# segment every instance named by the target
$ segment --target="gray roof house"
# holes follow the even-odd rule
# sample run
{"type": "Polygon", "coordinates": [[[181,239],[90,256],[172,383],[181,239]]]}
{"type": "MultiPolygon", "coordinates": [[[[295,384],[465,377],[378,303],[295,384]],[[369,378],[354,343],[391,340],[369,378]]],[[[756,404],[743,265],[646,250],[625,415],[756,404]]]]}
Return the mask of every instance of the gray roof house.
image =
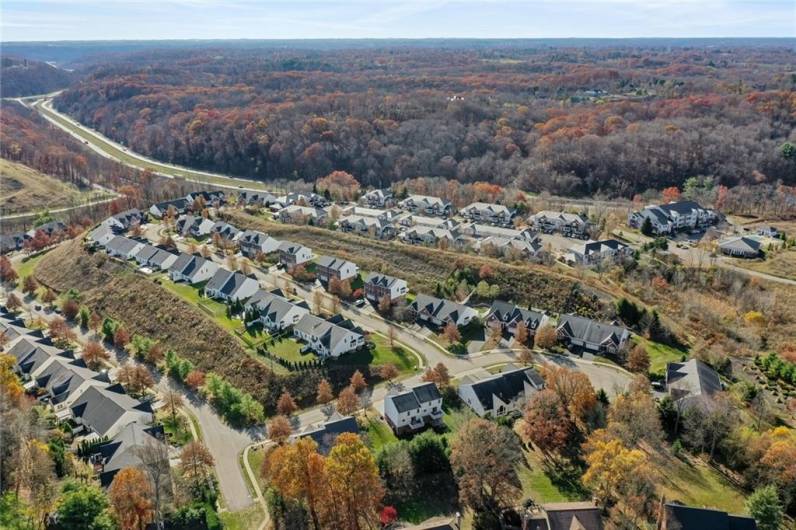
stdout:
{"type": "Polygon", "coordinates": [[[474,222],[485,222],[497,225],[510,226],[515,215],[515,211],[510,209],[504,205],[491,203],[479,202],[474,202],[458,211],[462,216],[474,222]]]}
{"type": "Polygon", "coordinates": [[[279,257],[280,263],[288,269],[295,266],[308,262],[312,259],[312,251],[307,247],[288,241],[282,241],[278,247],[279,257]]]}
{"type": "Polygon", "coordinates": [[[682,363],[668,363],[666,373],[666,385],[669,395],[676,401],[681,401],[688,407],[695,405],[703,407],[709,407],[715,394],[722,391],[722,386],[718,373],[705,363],[697,359],[692,359],[682,363]]]}
{"type": "Polygon", "coordinates": [[[538,311],[525,309],[505,301],[495,300],[485,318],[485,322],[486,326],[497,325],[514,337],[518,325],[521,321],[525,324],[529,337],[533,337],[538,329],[549,321],[549,317],[542,311],[538,311]]]}
{"type": "Polygon", "coordinates": [[[478,253],[489,255],[496,254],[510,259],[519,257],[527,259],[539,255],[543,248],[542,240],[536,235],[533,239],[521,238],[509,238],[498,236],[491,236],[477,241],[473,247],[478,253]]]}
{"type": "Polygon", "coordinates": [[[612,324],[601,323],[588,318],[572,315],[561,315],[557,329],[558,338],[572,350],[581,349],[591,353],[616,353],[626,345],[630,337],[630,332],[624,327],[612,324]]]}
{"type": "Polygon", "coordinates": [[[378,273],[373,272],[368,274],[364,281],[364,290],[366,298],[374,302],[379,302],[386,294],[392,302],[407,295],[408,289],[407,283],[405,280],[378,273]]]}
{"type": "Polygon", "coordinates": [[[658,205],[650,205],[638,211],[631,212],[628,218],[628,225],[640,229],[648,218],[653,233],[661,235],[671,234],[680,231],[705,227],[717,221],[718,217],[714,211],[702,207],[694,201],[687,200],[658,205]]]}
{"type": "Polygon", "coordinates": [[[489,416],[494,418],[520,411],[530,396],[544,387],[544,382],[540,375],[532,368],[519,368],[508,364],[499,374],[492,374],[485,372],[479,375],[469,375],[464,377],[460,383],[458,393],[461,399],[480,417],[489,416]]]}
{"type": "Polygon", "coordinates": [[[384,416],[386,421],[396,433],[402,434],[419,430],[428,425],[436,425],[440,423],[443,415],[442,406],[443,399],[435,383],[428,382],[402,391],[391,390],[384,399],[384,416]]]}
{"type": "Polygon", "coordinates": [[[88,233],[88,239],[92,242],[101,247],[105,247],[107,243],[117,236],[116,232],[112,228],[111,226],[105,224],[101,224],[88,233]]]}
{"type": "Polygon", "coordinates": [[[172,264],[176,262],[178,256],[166,250],[157,247],[157,251],[147,260],[147,265],[157,270],[168,270],[172,264]]]}
{"type": "Polygon", "coordinates": [[[738,236],[725,239],[718,243],[719,250],[724,254],[730,256],[751,259],[761,257],[761,243],[757,239],[744,236],[738,236]]]}
{"type": "Polygon", "coordinates": [[[375,189],[365,193],[362,197],[361,201],[371,207],[377,208],[386,207],[391,201],[392,203],[393,195],[389,189],[375,189]]]}
{"type": "Polygon", "coordinates": [[[335,412],[328,420],[307,426],[303,430],[292,437],[293,440],[310,437],[317,443],[319,452],[326,454],[334,444],[336,439],[340,434],[347,433],[359,434],[359,428],[356,419],[352,416],[344,416],[335,412]]]}
{"type": "Polygon", "coordinates": [[[414,301],[408,306],[418,320],[426,322],[435,326],[443,326],[451,322],[457,326],[466,326],[473,318],[477,317],[477,312],[470,307],[447,300],[434,297],[422,294],[418,294],[414,301]]]}
{"type": "Polygon", "coordinates": [[[603,530],[603,525],[600,510],[593,502],[584,501],[580,502],[566,502],[545,504],[533,510],[526,523],[525,530],[603,530]]]}
{"type": "MultiPolygon", "coordinates": [[[[100,485],[105,488],[109,487],[118,471],[127,467],[140,467],[142,463],[140,451],[151,444],[163,444],[164,434],[161,426],[146,426],[135,420],[125,426],[107,442],[100,445],[95,453],[90,456],[90,460],[98,470],[100,485]]],[[[166,448],[163,454],[167,454],[166,448]]]]}
{"type": "Polygon", "coordinates": [[[210,232],[211,236],[217,233],[223,240],[230,241],[235,241],[240,234],[240,230],[234,226],[226,222],[222,221],[216,221],[212,227],[210,232]]]}
{"type": "Polygon", "coordinates": [[[133,226],[143,224],[144,220],[144,213],[137,209],[130,209],[107,218],[102,224],[110,227],[118,233],[129,230],[133,226]]]}
{"type": "Polygon", "coordinates": [[[280,331],[294,325],[305,315],[310,312],[306,302],[294,303],[284,297],[282,291],[276,290],[270,292],[260,289],[246,302],[245,309],[251,313],[258,315],[256,321],[261,323],[265,328],[271,331],[280,331]]]}
{"type": "Polygon", "coordinates": [[[175,282],[184,281],[191,284],[194,284],[209,280],[216,272],[220,266],[214,262],[205,259],[200,256],[182,253],[177,258],[168,270],[170,278],[175,282]]]}
{"type": "Polygon", "coordinates": [[[150,207],[149,212],[154,218],[161,219],[167,215],[170,210],[175,215],[179,215],[185,213],[192,203],[185,197],[169,200],[154,204],[150,207]]]}
{"type": "Polygon", "coordinates": [[[35,385],[43,394],[39,395],[38,400],[49,402],[53,407],[56,413],[67,408],[90,386],[108,387],[111,383],[106,372],[99,372],[89,369],[81,359],[73,360],[62,358],[56,358],[36,376],[35,385]]]}
{"type": "Polygon", "coordinates": [[[359,271],[358,266],[354,263],[343,259],[330,256],[320,256],[316,261],[316,277],[323,282],[329,282],[333,278],[340,280],[345,280],[356,277],[359,271]]]}
{"type": "Polygon", "coordinates": [[[398,204],[400,208],[413,212],[419,212],[427,215],[440,216],[449,216],[452,212],[452,204],[438,197],[422,195],[410,195],[409,197],[399,202],[398,204]]]}
{"type": "Polygon", "coordinates": [[[533,228],[544,233],[551,233],[556,232],[560,233],[566,237],[574,237],[584,239],[588,237],[588,233],[590,226],[588,219],[585,215],[556,211],[541,211],[529,216],[529,222],[533,228]]]}
{"type": "Polygon", "coordinates": [[[657,529],[663,530],[757,530],[756,520],[747,516],[733,515],[726,512],[707,508],[691,507],[676,503],[670,502],[663,505],[660,510],[658,516],[657,529]]]}
{"type": "Polygon", "coordinates": [[[355,328],[351,322],[342,319],[339,315],[328,320],[307,313],[293,326],[293,335],[297,338],[306,342],[305,348],[312,350],[321,356],[327,356],[336,357],[364,346],[364,337],[360,328],[355,328]]]}
{"type": "Polygon", "coordinates": [[[105,247],[106,252],[111,256],[117,257],[123,259],[131,259],[143,248],[145,244],[139,241],[122,236],[117,236],[109,241],[105,247]]]}
{"type": "Polygon", "coordinates": [[[597,241],[589,241],[582,244],[571,247],[566,257],[567,262],[585,265],[595,265],[610,260],[618,260],[633,257],[633,249],[627,245],[614,239],[608,239],[597,241]]]}
{"type": "Polygon", "coordinates": [[[187,236],[192,236],[196,238],[207,236],[210,234],[215,224],[214,222],[200,215],[186,214],[181,216],[177,219],[176,226],[177,232],[184,237],[187,236]]]}
{"type": "Polygon", "coordinates": [[[270,193],[266,192],[247,191],[243,190],[238,195],[238,202],[248,205],[269,206],[277,202],[277,198],[270,193]]]}
{"type": "Polygon", "coordinates": [[[222,268],[218,268],[214,275],[205,286],[204,290],[206,296],[231,302],[247,299],[254,295],[259,289],[259,285],[258,281],[239,272],[232,272],[222,268]]]}
{"type": "Polygon", "coordinates": [[[269,254],[276,251],[280,245],[279,241],[262,232],[253,230],[245,230],[238,239],[239,246],[242,254],[250,258],[254,258],[259,254],[269,254]]]}
{"type": "Polygon", "coordinates": [[[91,386],[76,399],[71,407],[73,418],[77,423],[100,437],[104,436],[113,437],[123,429],[127,424],[137,421],[146,424],[152,423],[154,418],[150,404],[142,403],[126,394],[121,386],[117,384],[103,388],[91,386]]]}

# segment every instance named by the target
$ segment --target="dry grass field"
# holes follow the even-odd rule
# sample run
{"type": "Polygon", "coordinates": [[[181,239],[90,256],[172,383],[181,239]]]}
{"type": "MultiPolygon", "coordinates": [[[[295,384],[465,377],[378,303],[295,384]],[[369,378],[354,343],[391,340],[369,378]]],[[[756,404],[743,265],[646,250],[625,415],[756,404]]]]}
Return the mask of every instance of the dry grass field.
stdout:
{"type": "Polygon", "coordinates": [[[82,192],[74,186],[42,173],[27,166],[4,159],[0,159],[0,214],[7,215],[73,206],[85,201],[90,194],[82,192]]]}

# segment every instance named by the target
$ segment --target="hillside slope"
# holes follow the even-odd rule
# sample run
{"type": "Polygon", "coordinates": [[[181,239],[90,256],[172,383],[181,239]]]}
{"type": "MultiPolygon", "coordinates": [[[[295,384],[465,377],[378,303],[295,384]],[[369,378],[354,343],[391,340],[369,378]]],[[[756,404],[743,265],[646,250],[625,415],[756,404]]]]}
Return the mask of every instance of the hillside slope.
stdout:
{"type": "Polygon", "coordinates": [[[0,215],[9,215],[24,212],[71,206],[80,203],[85,196],[82,192],[73,185],[69,184],[22,164],[0,158],[0,215]]]}
{"type": "Polygon", "coordinates": [[[20,58],[2,57],[2,69],[0,73],[0,96],[5,97],[20,97],[48,93],[68,86],[75,77],[71,72],[54,67],[47,63],[20,58]]]}

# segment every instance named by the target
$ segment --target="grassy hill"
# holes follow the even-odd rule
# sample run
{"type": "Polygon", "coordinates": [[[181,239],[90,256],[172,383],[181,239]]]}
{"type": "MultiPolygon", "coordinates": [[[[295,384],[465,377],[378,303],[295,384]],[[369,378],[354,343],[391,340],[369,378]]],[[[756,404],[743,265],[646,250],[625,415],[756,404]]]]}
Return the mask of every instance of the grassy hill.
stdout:
{"type": "Polygon", "coordinates": [[[76,187],[24,165],[4,159],[0,159],[0,213],[6,215],[72,206],[85,201],[89,194],[82,192],[76,187]]]}
{"type": "Polygon", "coordinates": [[[289,388],[295,397],[303,401],[311,399],[315,392],[318,374],[308,372],[289,375],[277,375],[264,364],[246,353],[241,343],[199,309],[121,263],[99,253],[91,254],[84,249],[80,241],[76,240],[62,245],[48,253],[35,265],[34,274],[38,281],[61,293],[73,287],[81,293],[81,301],[92,309],[121,322],[133,334],[140,334],[160,341],[167,348],[192,361],[199,369],[216,372],[234,385],[251,394],[264,405],[267,411],[273,411],[277,399],[283,388],[289,388]]]}

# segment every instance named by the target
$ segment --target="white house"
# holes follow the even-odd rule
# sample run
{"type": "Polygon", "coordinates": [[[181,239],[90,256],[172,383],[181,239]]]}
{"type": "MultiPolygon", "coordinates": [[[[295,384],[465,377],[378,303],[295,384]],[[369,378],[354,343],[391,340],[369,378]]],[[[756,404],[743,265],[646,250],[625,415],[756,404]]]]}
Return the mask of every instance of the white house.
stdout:
{"type": "Polygon", "coordinates": [[[293,326],[293,335],[306,343],[305,348],[312,349],[317,355],[336,357],[362,347],[365,343],[363,334],[348,321],[343,320],[339,315],[328,320],[307,313],[293,326]]]}
{"type": "Polygon", "coordinates": [[[172,280],[176,282],[183,281],[193,284],[200,283],[209,280],[219,270],[219,265],[211,261],[198,256],[182,253],[176,259],[169,269],[169,275],[172,280]]]}
{"type": "Polygon", "coordinates": [[[551,233],[556,232],[560,233],[566,237],[574,237],[584,239],[588,237],[588,231],[591,225],[585,215],[568,213],[557,211],[541,211],[529,217],[529,222],[534,229],[545,233],[551,233]]]}
{"type": "Polygon", "coordinates": [[[309,313],[309,308],[305,302],[296,304],[284,297],[282,292],[278,290],[270,291],[259,290],[245,303],[245,309],[249,312],[257,315],[256,322],[260,322],[268,331],[281,331],[296,324],[305,315],[309,313]]]}
{"type": "Polygon", "coordinates": [[[211,232],[215,224],[213,221],[199,215],[186,214],[179,217],[176,223],[176,229],[179,234],[183,236],[191,236],[198,238],[208,236],[211,232]]]}
{"type": "Polygon", "coordinates": [[[231,302],[247,299],[254,295],[259,289],[259,284],[256,279],[247,276],[239,272],[232,272],[222,268],[219,268],[204,288],[206,296],[231,302]]]}
{"type": "Polygon", "coordinates": [[[122,236],[117,236],[108,242],[105,248],[108,255],[124,259],[131,259],[144,247],[144,243],[122,236]]]}
{"type": "Polygon", "coordinates": [[[395,432],[399,434],[420,430],[428,425],[440,424],[443,415],[442,406],[443,399],[439,391],[434,383],[428,382],[400,392],[390,391],[384,399],[384,416],[386,421],[395,432]]]}
{"type": "Polygon", "coordinates": [[[392,302],[404,297],[408,291],[407,283],[405,280],[378,273],[369,273],[364,282],[364,291],[367,299],[377,303],[386,295],[392,302]]]}
{"type": "Polygon", "coordinates": [[[288,241],[282,241],[277,248],[280,263],[288,269],[308,262],[312,259],[312,251],[307,247],[288,241]]]}
{"type": "Polygon", "coordinates": [[[245,257],[254,258],[259,254],[269,254],[278,250],[280,242],[264,233],[253,230],[246,230],[241,235],[238,240],[241,252],[245,257]]]}
{"type": "Polygon", "coordinates": [[[481,202],[474,202],[460,210],[459,214],[473,222],[484,222],[499,225],[510,226],[515,215],[515,212],[504,205],[481,202]]]}
{"type": "Polygon", "coordinates": [[[422,213],[427,215],[438,216],[449,216],[452,212],[452,204],[437,197],[422,195],[410,195],[409,197],[399,202],[399,207],[405,210],[422,213]]]}
{"type": "Polygon", "coordinates": [[[533,368],[518,368],[508,364],[502,372],[493,375],[485,372],[479,376],[469,375],[464,377],[459,386],[458,395],[478,416],[483,417],[488,415],[494,418],[521,411],[530,396],[543,388],[544,382],[540,375],[533,368]]]}
{"type": "Polygon", "coordinates": [[[702,207],[694,201],[679,201],[661,205],[650,205],[639,211],[632,212],[628,218],[629,226],[641,229],[648,219],[653,234],[668,235],[681,231],[702,228],[716,222],[719,218],[714,211],[702,207]]]}
{"type": "Polygon", "coordinates": [[[152,205],[149,210],[150,215],[158,219],[162,219],[170,211],[175,215],[184,214],[191,205],[187,198],[178,198],[171,200],[165,201],[152,205]]]}
{"type": "Polygon", "coordinates": [[[589,241],[582,244],[571,247],[566,256],[566,260],[571,263],[586,265],[595,265],[607,261],[619,261],[633,257],[633,249],[627,245],[614,239],[607,239],[598,241],[589,241]]]}
{"type": "Polygon", "coordinates": [[[365,193],[361,199],[362,202],[373,208],[382,208],[389,205],[393,200],[393,193],[387,189],[375,189],[365,193]]]}

